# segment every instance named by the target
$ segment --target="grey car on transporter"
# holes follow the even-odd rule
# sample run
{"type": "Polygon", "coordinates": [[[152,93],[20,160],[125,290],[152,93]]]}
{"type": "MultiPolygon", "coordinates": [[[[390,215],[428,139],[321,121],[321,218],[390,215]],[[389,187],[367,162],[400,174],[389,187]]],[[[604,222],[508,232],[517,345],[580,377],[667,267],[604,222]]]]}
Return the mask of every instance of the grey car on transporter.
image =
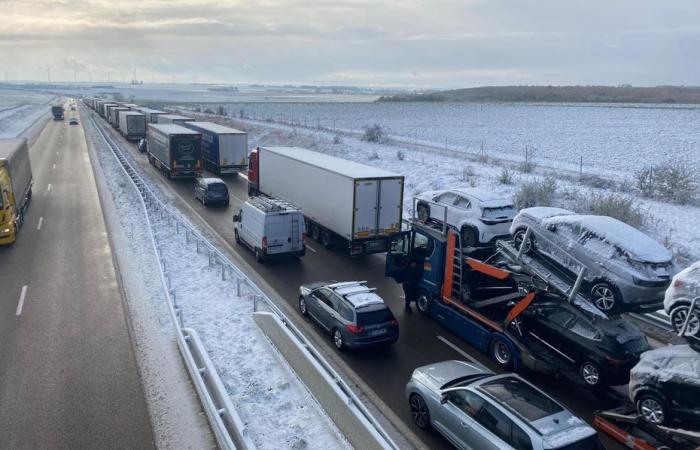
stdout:
{"type": "Polygon", "coordinates": [[[528,227],[532,230],[524,251],[535,251],[575,277],[583,266],[586,270],[583,285],[580,292],[587,296],[595,306],[606,313],[629,311],[654,311],[660,309],[663,303],[665,291],[676,271],[671,252],[660,244],[640,231],[616,219],[606,216],[582,215],[560,208],[534,207],[521,210],[512,222],[510,230],[517,248],[522,244],[528,227]]]}
{"type": "Polygon", "coordinates": [[[311,318],[329,332],[337,349],[369,347],[373,346],[390,345],[396,342],[399,336],[399,325],[393,314],[380,296],[375,293],[375,289],[367,287],[364,281],[339,282],[329,281],[303,284],[299,289],[299,309],[302,314],[311,318]]]}
{"type": "Polygon", "coordinates": [[[515,374],[495,374],[480,364],[451,360],[416,368],[405,388],[413,422],[421,429],[434,428],[456,447],[465,450],[604,450],[595,430],[543,392],[515,374]]]}

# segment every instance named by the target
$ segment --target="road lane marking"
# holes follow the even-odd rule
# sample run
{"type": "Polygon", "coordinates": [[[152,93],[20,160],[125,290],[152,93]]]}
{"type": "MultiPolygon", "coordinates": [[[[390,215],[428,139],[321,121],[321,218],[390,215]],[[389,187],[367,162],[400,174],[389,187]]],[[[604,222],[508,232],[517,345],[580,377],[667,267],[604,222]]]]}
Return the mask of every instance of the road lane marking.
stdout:
{"type": "Polygon", "coordinates": [[[313,253],[317,253],[317,251],[307,244],[306,243],[306,247],[309,251],[310,249],[313,253]]]}
{"type": "Polygon", "coordinates": [[[242,199],[234,194],[230,192],[230,196],[236,199],[241,203],[245,203],[245,200],[242,199]]]}
{"type": "Polygon", "coordinates": [[[51,191],[51,184],[50,182],[47,186],[47,192],[51,191]]]}
{"type": "MultiPolygon", "coordinates": [[[[57,151],[56,154],[57,155],[59,155],[61,153],[57,151]]],[[[59,141],[59,143],[60,143],[60,142],[59,141]]]]}
{"type": "Polygon", "coordinates": [[[53,164],[52,169],[55,169],[56,168],[56,164],[53,164]]]}
{"type": "Polygon", "coordinates": [[[476,364],[480,364],[477,360],[460,348],[456,345],[451,342],[447,339],[443,337],[438,335],[437,339],[441,341],[450,347],[455,351],[461,355],[466,358],[471,362],[476,364]]]}
{"type": "Polygon", "coordinates": [[[44,216],[40,217],[37,228],[37,230],[41,230],[41,229],[43,222],[43,217],[44,216]]]}
{"type": "Polygon", "coordinates": [[[28,286],[24,285],[21,290],[21,292],[19,302],[16,311],[16,316],[20,316],[21,315],[26,293],[28,286]]]}

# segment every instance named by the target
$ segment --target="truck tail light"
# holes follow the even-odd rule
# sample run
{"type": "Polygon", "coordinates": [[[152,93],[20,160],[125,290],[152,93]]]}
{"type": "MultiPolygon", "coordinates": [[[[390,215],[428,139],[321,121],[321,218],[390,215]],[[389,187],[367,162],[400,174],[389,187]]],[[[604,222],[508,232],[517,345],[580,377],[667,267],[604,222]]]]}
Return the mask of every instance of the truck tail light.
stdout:
{"type": "Polygon", "coordinates": [[[263,249],[267,249],[268,245],[267,237],[265,235],[262,239],[262,247],[263,249]]]}
{"type": "Polygon", "coordinates": [[[354,334],[358,334],[364,332],[365,329],[364,326],[359,326],[352,324],[348,324],[347,323],[346,328],[350,333],[354,334]]]}

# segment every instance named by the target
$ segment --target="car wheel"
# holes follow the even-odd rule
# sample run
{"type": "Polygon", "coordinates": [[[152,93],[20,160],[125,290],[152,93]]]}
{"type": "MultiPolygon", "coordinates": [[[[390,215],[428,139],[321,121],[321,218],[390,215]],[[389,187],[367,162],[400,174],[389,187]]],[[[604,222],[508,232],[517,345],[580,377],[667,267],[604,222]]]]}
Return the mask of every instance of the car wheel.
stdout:
{"type": "Polygon", "coordinates": [[[503,339],[499,337],[495,337],[492,341],[490,345],[490,352],[491,356],[496,363],[503,368],[508,370],[512,367],[513,363],[513,355],[511,349],[503,339]]]}
{"type": "Polygon", "coordinates": [[[256,247],[254,251],[254,253],[256,261],[261,262],[262,262],[264,258],[263,259],[262,253],[260,249],[256,247]]]}
{"type": "Polygon", "coordinates": [[[327,248],[331,248],[333,244],[333,237],[331,231],[324,229],[321,234],[322,244],[327,248]]]}
{"type": "Polygon", "coordinates": [[[477,234],[473,228],[469,227],[464,227],[461,231],[461,242],[462,248],[469,247],[474,247],[478,242],[477,234]]]}
{"type": "Polygon", "coordinates": [[[343,350],[345,345],[342,335],[342,333],[337,329],[333,329],[332,336],[333,334],[333,340],[335,347],[339,350],[343,350]]]}
{"type": "Polygon", "coordinates": [[[426,316],[430,314],[430,298],[428,293],[424,290],[420,290],[417,295],[415,300],[418,311],[422,314],[426,316]]]}
{"type": "MultiPolygon", "coordinates": [[[[689,309],[690,308],[688,304],[678,304],[670,311],[670,320],[675,332],[680,333],[688,317],[689,309]]],[[[700,335],[700,313],[694,312],[688,323],[686,330],[686,336],[696,336],[700,335]]]]}
{"type": "Polygon", "coordinates": [[[430,210],[429,206],[423,203],[419,203],[417,206],[416,211],[418,218],[421,221],[427,221],[430,215],[430,210]]]}
{"type": "Polygon", "coordinates": [[[305,300],[306,299],[302,296],[300,296],[299,299],[299,309],[302,315],[304,316],[308,316],[308,312],[305,300]]]}
{"type": "Polygon", "coordinates": [[[579,373],[583,382],[590,387],[595,387],[599,385],[601,380],[601,373],[599,367],[594,363],[590,361],[586,361],[580,366],[579,373]]]}
{"type": "Polygon", "coordinates": [[[319,241],[321,235],[321,231],[320,227],[316,224],[312,222],[311,225],[311,236],[315,241],[319,241]]]}
{"type": "Polygon", "coordinates": [[[228,207],[230,203],[230,201],[228,198],[223,205],[228,207]]]}
{"type": "Polygon", "coordinates": [[[655,425],[662,425],[666,419],[666,416],[664,403],[660,397],[654,394],[648,393],[643,393],[636,402],[637,411],[644,420],[655,425]]]}
{"type": "Polygon", "coordinates": [[[430,428],[430,414],[427,405],[422,397],[418,394],[412,394],[409,399],[409,405],[412,418],[417,427],[425,430],[430,428]]]}
{"type": "Polygon", "coordinates": [[[234,238],[236,243],[239,244],[241,243],[240,237],[237,230],[234,230],[234,238]]]}
{"type": "MultiPolygon", "coordinates": [[[[513,238],[513,242],[516,249],[520,251],[520,248],[523,243],[525,237],[526,231],[525,229],[520,229],[515,232],[513,238]]],[[[525,247],[523,251],[526,254],[532,251],[533,247],[533,240],[531,236],[525,243],[524,242],[525,247]]]]}
{"type": "Polygon", "coordinates": [[[618,306],[619,302],[618,295],[613,287],[608,282],[600,282],[593,286],[590,293],[591,300],[598,309],[606,313],[614,311],[618,306]]]}

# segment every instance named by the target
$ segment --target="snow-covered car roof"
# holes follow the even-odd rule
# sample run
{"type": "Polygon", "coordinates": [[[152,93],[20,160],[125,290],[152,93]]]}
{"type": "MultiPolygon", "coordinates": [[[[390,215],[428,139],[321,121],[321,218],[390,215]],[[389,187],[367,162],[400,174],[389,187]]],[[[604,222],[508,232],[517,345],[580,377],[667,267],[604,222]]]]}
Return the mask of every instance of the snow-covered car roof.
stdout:
{"type": "Polygon", "coordinates": [[[572,211],[561,208],[553,207],[531,207],[520,210],[520,214],[524,215],[528,215],[538,220],[542,220],[553,217],[559,216],[570,215],[576,214],[572,211]]]}
{"type": "Polygon", "coordinates": [[[672,253],[656,241],[630,225],[608,216],[586,215],[566,215],[547,218],[544,223],[562,223],[577,224],[590,231],[614,245],[626,250],[633,259],[641,262],[662,263],[669,262],[672,258],[672,253]]]}
{"type": "Polygon", "coordinates": [[[668,381],[675,378],[684,383],[689,383],[700,386],[700,354],[694,350],[688,345],[670,345],[645,352],[641,355],[640,362],[631,370],[637,378],[644,378],[645,375],[649,376],[653,376],[660,381],[668,381]]]}
{"type": "Polygon", "coordinates": [[[335,288],[334,291],[338,294],[342,296],[352,304],[356,308],[358,308],[376,304],[384,304],[384,300],[371,289],[364,285],[359,283],[357,284],[350,284],[335,288]]]}
{"type": "Polygon", "coordinates": [[[225,184],[225,183],[222,179],[213,177],[203,177],[205,178],[200,178],[200,181],[207,185],[212,184],[217,184],[222,183],[220,184],[225,184]]]}
{"type": "Polygon", "coordinates": [[[509,206],[513,206],[513,202],[508,198],[483,189],[475,188],[454,188],[452,189],[447,189],[427,191],[418,195],[418,197],[431,200],[437,196],[447,193],[453,193],[459,195],[467,196],[476,200],[481,204],[478,206],[494,208],[509,206]]]}

